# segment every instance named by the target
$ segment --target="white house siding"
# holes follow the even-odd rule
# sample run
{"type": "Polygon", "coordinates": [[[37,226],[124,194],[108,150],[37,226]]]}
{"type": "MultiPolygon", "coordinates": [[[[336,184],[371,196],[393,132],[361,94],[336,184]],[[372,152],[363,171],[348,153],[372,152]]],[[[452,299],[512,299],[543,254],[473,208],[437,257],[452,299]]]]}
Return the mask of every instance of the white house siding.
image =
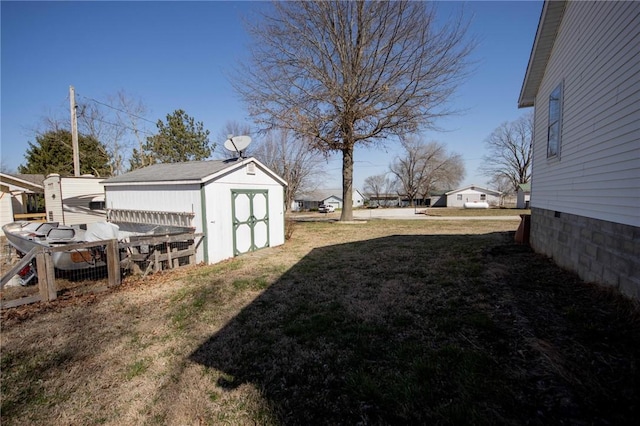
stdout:
{"type": "Polygon", "coordinates": [[[269,243],[271,247],[284,244],[284,187],[259,167],[255,167],[254,174],[248,174],[245,166],[221,177],[205,186],[208,244],[208,263],[215,263],[233,256],[232,190],[268,190],[269,238],[269,243]]]}
{"type": "MultiPolygon", "coordinates": [[[[6,224],[14,221],[14,214],[22,214],[27,213],[26,194],[42,193],[42,186],[36,183],[22,180],[11,175],[1,174],[0,179],[0,227],[6,224]]],[[[4,235],[0,228],[0,235],[4,235]]]]}
{"type": "Polygon", "coordinates": [[[364,206],[364,202],[365,200],[363,196],[360,192],[356,190],[356,191],[353,192],[352,200],[352,204],[354,208],[359,208],[364,206]]]}
{"type": "Polygon", "coordinates": [[[492,205],[497,205],[499,202],[499,197],[494,196],[492,195],[481,191],[468,189],[469,190],[465,190],[447,195],[447,207],[463,207],[465,202],[486,202],[492,205]],[[462,199],[458,200],[458,195],[461,195],[462,199]],[[481,199],[483,194],[485,195],[485,199],[481,199]]]}
{"type": "Polygon", "coordinates": [[[533,150],[533,176],[532,189],[535,193],[531,207],[583,216],[627,225],[640,226],[640,61],[640,2],[569,2],[543,78],[536,98],[535,119],[535,140],[533,150]],[[563,83],[563,99],[561,141],[559,158],[547,159],[546,150],[549,94],[559,83],[563,83]]]}
{"type": "Polygon", "coordinates": [[[1,226],[13,221],[13,211],[12,204],[11,195],[8,191],[6,192],[3,190],[0,194],[0,236],[4,236],[4,232],[2,231],[1,226]]]}

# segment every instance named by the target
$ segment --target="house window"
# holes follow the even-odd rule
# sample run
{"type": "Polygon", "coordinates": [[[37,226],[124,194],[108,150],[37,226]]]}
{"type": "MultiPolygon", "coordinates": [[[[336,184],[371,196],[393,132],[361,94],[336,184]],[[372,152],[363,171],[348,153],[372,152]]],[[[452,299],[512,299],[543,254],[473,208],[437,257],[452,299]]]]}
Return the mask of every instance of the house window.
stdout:
{"type": "Polygon", "coordinates": [[[548,133],[547,157],[556,157],[559,153],[561,139],[562,117],[562,94],[563,88],[561,82],[551,93],[549,97],[549,110],[548,133]]]}
{"type": "Polygon", "coordinates": [[[462,198],[462,194],[457,194],[457,200],[462,200],[463,196],[462,198]]]}
{"type": "Polygon", "coordinates": [[[486,194],[482,194],[481,193],[480,198],[481,201],[485,201],[486,199],[486,194]]]}

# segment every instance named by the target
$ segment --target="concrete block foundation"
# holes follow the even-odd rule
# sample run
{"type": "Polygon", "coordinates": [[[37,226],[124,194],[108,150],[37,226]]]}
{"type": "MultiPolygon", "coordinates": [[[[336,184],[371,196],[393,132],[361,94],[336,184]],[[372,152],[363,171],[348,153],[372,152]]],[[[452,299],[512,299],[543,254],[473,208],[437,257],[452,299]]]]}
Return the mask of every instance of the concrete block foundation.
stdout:
{"type": "Polygon", "coordinates": [[[615,288],[623,294],[633,299],[640,300],[640,231],[638,227],[599,220],[577,215],[537,208],[532,208],[531,218],[530,245],[537,252],[551,257],[559,266],[577,273],[583,280],[615,288]]]}

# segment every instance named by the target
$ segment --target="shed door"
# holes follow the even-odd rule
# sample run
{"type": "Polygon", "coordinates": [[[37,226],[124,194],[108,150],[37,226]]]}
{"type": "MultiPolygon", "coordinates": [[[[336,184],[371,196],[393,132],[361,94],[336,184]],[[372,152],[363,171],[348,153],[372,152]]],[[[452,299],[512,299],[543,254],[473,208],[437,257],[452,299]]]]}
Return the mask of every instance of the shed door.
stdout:
{"type": "Polygon", "coordinates": [[[233,244],[234,256],[244,253],[264,248],[269,246],[268,190],[232,190],[233,239],[233,244]]]}

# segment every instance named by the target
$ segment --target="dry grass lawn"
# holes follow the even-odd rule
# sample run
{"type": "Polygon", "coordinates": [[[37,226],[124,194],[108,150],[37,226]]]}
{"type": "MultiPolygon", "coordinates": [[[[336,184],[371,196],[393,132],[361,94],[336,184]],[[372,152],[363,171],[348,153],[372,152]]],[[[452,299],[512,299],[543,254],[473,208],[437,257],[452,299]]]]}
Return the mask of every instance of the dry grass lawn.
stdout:
{"type": "Polygon", "coordinates": [[[636,304],[587,284],[525,248],[511,243],[518,221],[372,221],[364,224],[298,223],[288,244],[246,255],[215,265],[194,267],[140,279],[128,279],[121,287],[104,293],[73,295],[51,302],[2,311],[2,424],[212,425],[295,424],[627,424],[640,416],[640,315],[636,304]]]}

